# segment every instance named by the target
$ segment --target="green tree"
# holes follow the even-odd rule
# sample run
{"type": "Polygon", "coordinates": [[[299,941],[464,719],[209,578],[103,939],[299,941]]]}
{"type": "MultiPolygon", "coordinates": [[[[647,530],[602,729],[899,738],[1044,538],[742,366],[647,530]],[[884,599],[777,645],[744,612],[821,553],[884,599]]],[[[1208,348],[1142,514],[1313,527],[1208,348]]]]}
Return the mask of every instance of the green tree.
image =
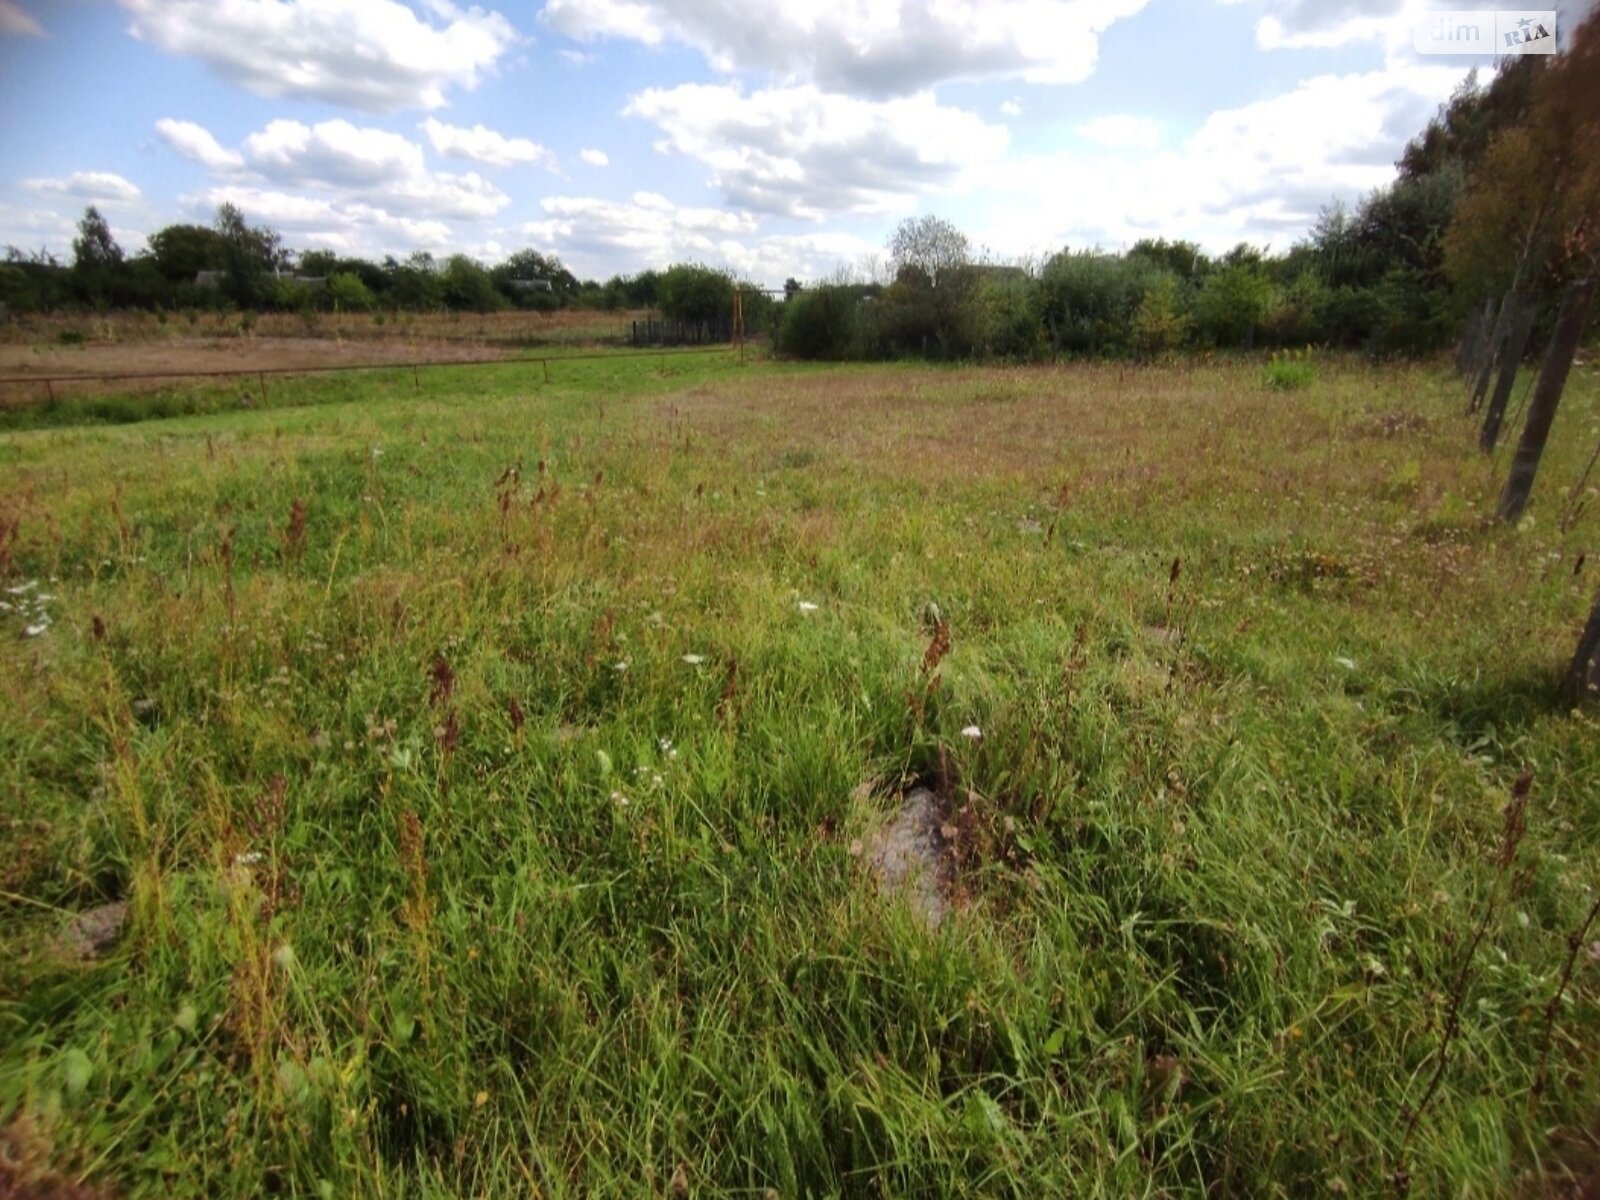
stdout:
{"type": "Polygon", "coordinates": [[[171,283],[192,283],[201,271],[225,269],[225,246],[222,238],[215,229],[193,224],[175,224],[166,227],[149,236],[145,253],[153,260],[161,275],[171,283]]]}
{"type": "Polygon", "coordinates": [[[441,296],[446,306],[457,311],[492,312],[504,307],[504,301],[494,285],[487,270],[475,260],[464,254],[455,254],[447,259],[440,273],[441,296]]]}
{"type": "Polygon", "coordinates": [[[1061,251],[1047,262],[1041,277],[1043,321],[1059,348],[1078,353],[1125,353],[1133,348],[1133,320],[1146,293],[1170,273],[1146,255],[1119,255],[1096,251],[1061,251]]]}
{"type": "Polygon", "coordinates": [[[89,206],[79,223],[79,233],[73,243],[74,259],[72,271],[72,284],[79,298],[99,308],[116,303],[116,286],[124,264],[123,251],[115,240],[107,223],[96,207],[89,206]]]}
{"type": "Polygon", "coordinates": [[[286,265],[286,257],[279,234],[268,227],[249,225],[242,211],[230,202],[218,207],[213,226],[221,241],[226,294],[241,308],[260,307],[274,300],[274,277],[280,268],[286,265]]]}
{"type": "Polygon", "coordinates": [[[329,250],[309,250],[300,253],[298,263],[298,271],[307,276],[328,278],[339,270],[339,262],[337,254],[329,250]]]}
{"type": "Polygon", "coordinates": [[[1148,359],[1167,354],[1181,346],[1187,334],[1190,322],[1180,305],[1177,279],[1172,274],[1164,274],[1144,293],[1132,322],[1132,341],[1135,352],[1141,357],[1148,359]]]}
{"type": "Polygon", "coordinates": [[[1254,335],[1261,327],[1271,300],[1271,285],[1258,266],[1241,264],[1222,268],[1209,276],[1202,285],[1195,302],[1194,317],[1197,331],[1214,345],[1221,347],[1247,347],[1253,344],[1254,335]]]}
{"type": "Polygon", "coordinates": [[[731,320],[735,287],[734,279],[727,272],[700,264],[675,264],[661,274],[658,291],[658,304],[664,316],[677,320],[690,321],[731,320]]]}
{"type": "Polygon", "coordinates": [[[862,349],[861,311],[863,299],[863,289],[846,285],[826,284],[800,291],[783,304],[777,345],[783,353],[802,359],[839,361],[860,356],[862,349]]]}
{"type": "Polygon", "coordinates": [[[982,317],[982,348],[985,354],[1017,359],[1026,359],[1036,357],[1041,348],[1040,289],[1037,281],[1021,268],[979,268],[977,301],[982,317]]]}
{"type": "Polygon", "coordinates": [[[74,268],[81,272],[110,272],[121,266],[124,261],[124,253],[113,237],[108,224],[97,208],[91,205],[85,211],[79,223],[79,235],[73,242],[74,268]]]}
{"type": "Polygon", "coordinates": [[[327,296],[337,312],[366,312],[374,308],[375,298],[360,276],[351,272],[339,272],[329,276],[327,282],[327,296]]]}
{"type": "Polygon", "coordinates": [[[494,286],[510,301],[522,307],[547,308],[574,300],[582,289],[579,281],[561,262],[557,256],[529,248],[515,252],[492,268],[489,273],[494,286]],[[548,291],[526,287],[533,281],[543,281],[551,285],[548,291]]]}
{"type": "Polygon", "coordinates": [[[1549,290],[1573,275],[1593,270],[1600,255],[1600,19],[1592,18],[1577,28],[1565,53],[1555,57],[1534,82],[1525,121],[1495,134],[1472,177],[1444,241],[1446,271],[1462,290],[1474,297],[1506,288],[1519,276],[1539,275],[1549,290]]]}
{"type": "Polygon", "coordinates": [[[415,252],[402,262],[390,257],[386,258],[384,268],[387,284],[386,291],[389,302],[397,308],[414,311],[427,311],[437,309],[443,305],[443,288],[437,265],[432,255],[426,252],[415,252]]]}
{"type": "Polygon", "coordinates": [[[1146,238],[1138,241],[1126,252],[1128,258],[1145,258],[1161,267],[1186,284],[1195,284],[1210,268],[1210,261],[1198,245],[1190,241],[1146,238]]]}

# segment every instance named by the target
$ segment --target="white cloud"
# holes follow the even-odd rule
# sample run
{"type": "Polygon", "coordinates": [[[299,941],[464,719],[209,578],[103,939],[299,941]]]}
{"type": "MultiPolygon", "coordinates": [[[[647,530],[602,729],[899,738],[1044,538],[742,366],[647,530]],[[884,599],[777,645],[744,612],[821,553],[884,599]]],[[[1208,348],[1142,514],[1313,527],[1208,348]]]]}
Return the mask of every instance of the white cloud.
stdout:
{"type": "Polygon", "coordinates": [[[1003,115],[1013,118],[1020,117],[1023,111],[1023,106],[1020,97],[1014,96],[1000,104],[1000,110],[1003,115]]]}
{"type": "Polygon", "coordinates": [[[23,180],[23,187],[36,192],[61,195],[93,203],[110,205],[134,203],[141,199],[142,193],[138,187],[118,174],[106,172],[76,172],[66,178],[38,178],[23,180]]]}
{"type": "Polygon", "coordinates": [[[467,219],[487,218],[500,212],[511,203],[510,196],[475,172],[460,174],[432,172],[413,176],[392,183],[373,193],[374,199],[405,212],[428,216],[467,219]]]}
{"type": "Polygon", "coordinates": [[[560,57],[568,63],[574,66],[583,66],[595,61],[595,54],[568,48],[559,51],[560,57]]]}
{"type": "Polygon", "coordinates": [[[569,267],[582,275],[601,276],[692,260],[731,268],[742,277],[764,283],[781,282],[785,277],[816,278],[874,251],[877,247],[847,233],[829,232],[795,236],[755,237],[758,227],[755,217],[716,209],[680,207],[658,194],[639,192],[626,201],[563,196],[542,200],[546,218],[521,227],[522,235],[559,254],[569,267]]]}
{"type": "Polygon", "coordinates": [[[801,4],[731,4],[723,0],[547,0],[540,19],[560,32],[584,41],[612,37],[653,46],[671,42],[696,48],[719,71],[767,71],[786,78],[814,80],[827,89],[880,96],[909,94],[948,80],[1016,77],[1038,83],[1070,83],[1088,78],[1097,60],[1099,35],[1116,22],[1140,11],[1146,0],[852,0],[814,0],[801,4]]]}
{"type": "Polygon", "coordinates": [[[331,120],[309,127],[295,120],[276,119],[244,140],[244,154],[252,168],[276,180],[362,187],[420,174],[424,171],[423,148],[398,134],[379,129],[358,127],[343,119],[331,120]]]}
{"type": "Polygon", "coordinates": [[[963,110],[940,105],[930,91],[880,103],[822,91],[811,85],[761,90],[746,95],[738,85],[689,84],[669,89],[649,89],[633,97],[624,113],[653,121],[664,133],[656,148],[687,155],[712,168],[711,181],[736,208],[816,219],[835,213],[883,213],[908,209],[918,195],[953,184],[967,171],[998,161],[1006,152],[1009,131],[963,110]]]}
{"type": "Polygon", "coordinates": [[[262,223],[293,235],[291,240],[355,253],[408,252],[416,249],[445,250],[453,244],[453,230],[441,220],[413,219],[355,199],[302,196],[277,190],[238,186],[224,186],[181,197],[179,204],[198,219],[206,219],[220,205],[227,202],[238,207],[252,223],[262,223]]]}
{"type": "MultiPolygon", "coordinates": [[[[1329,48],[1355,41],[1383,36],[1404,20],[1405,10],[1418,7],[1419,0],[1266,0],[1258,5],[1269,10],[1258,21],[1256,28],[1257,45],[1263,49],[1304,48],[1329,48]]],[[[1228,4],[1238,4],[1246,0],[1222,0],[1228,4]]]]}
{"type": "Polygon", "coordinates": [[[437,152],[449,156],[467,159],[491,166],[501,167],[521,163],[542,163],[552,169],[555,165],[553,156],[547,148],[526,138],[507,137],[479,123],[469,129],[447,124],[431,117],[424,120],[420,126],[437,152]]]}
{"type": "Polygon", "coordinates": [[[608,155],[602,150],[591,148],[585,148],[580,151],[579,157],[586,164],[595,167],[605,167],[609,165],[610,160],[608,155]]]}
{"type": "Polygon", "coordinates": [[[1146,236],[1190,237],[1215,250],[1243,240],[1284,245],[1304,234],[1323,205],[1336,196],[1351,202],[1394,178],[1393,162],[1406,142],[1461,79],[1459,69],[1445,66],[1408,66],[1359,74],[1317,76],[1285,93],[1247,105],[1212,113],[1190,137],[1171,149],[1130,155],[1115,148],[1021,156],[993,170],[983,191],[974,197],[986,223],[977,237],[1006,254],[1094,244],[1116,247],[1146,236]]]}
{"type": "Polygon", "coordinates": [[[156,122],[157,133],[165,142],[180,154],[213,170],[222,171],[243,167],[243,158],[239,153],[224,148],[210,132],[196,123],[164,117],[156,122]]]}
{"type": "MultiPolygon", "coordinates": [[[[79,234],[79,220],[47,209],[23,209],[0,204],[0,247],[15,247],[27,255],[43,251],[56,257],[59,262],[70,263],[73,257],[73,243],[79,234]]],[[[136,253],[144,245],[147,235],[144,229],[127,226],[115,221],[108,221],[113,240],[128,254],[136,253]]]]}
{"type": "Polygon", "coordinates": [[[426,0],[427,17],[397,0],[119,0],[132,15],[132,35],[169,53],[199,58],[234,83],[265,96],[317,99],[377,113],[409,107],[443,107],[449,87],[473,88],[519,37],[503,15],[476,7],[461,7],[448,0],[426,0]]]}
{"type": "Polygon", "coordinates": [[[67,253],[77,230],[73,221],[52,210],[15,207],[0,202],[0,246],[15,247],[28,253],[41,248],[60,254],[67,253]]]}
{"type": "Polygon", "coordinates": [[[43,26],[14,0],[0,0],[0,36],[20,36],[43,37],[45,33],[43,26]]]}
{"type": "Polygon", "coordinates": [[[158,121],[158,130],[167,141],[239,186],[266,183],[279,189],[288,186],[335,194],[342,203],[359,203],[417,218],[478,220],[496,215],[512,202],[507,194],[476,172],[458,173],[428,171],[422,146],[396,133],[336,119],[309,126],[290,119],[276,119],[246,138],[238,152],[222,147],[206,129],[191,122],[158,121]]]}
{"type": "Polygon", "coordinates": [[[1114,114],[1092,119],[1076,127],[1076,132],[1086,140],[1108,148],[1142,151],[1153,149],[1159,145],[1161,137],[1159,124],[1151,119],[1132,115],[1114,114]]]}

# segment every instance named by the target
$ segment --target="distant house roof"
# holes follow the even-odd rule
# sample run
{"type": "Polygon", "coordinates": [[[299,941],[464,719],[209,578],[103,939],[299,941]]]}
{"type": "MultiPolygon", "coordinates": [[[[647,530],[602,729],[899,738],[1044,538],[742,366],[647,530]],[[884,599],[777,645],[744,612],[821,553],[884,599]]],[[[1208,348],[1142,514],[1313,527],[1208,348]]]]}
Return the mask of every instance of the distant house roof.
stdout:
{"type": "Polygon", "coordinates": [[[221,288],[227,273],[220,270],[201,270],[196,274],[194,282],[196,286],[204,288],[221,288]]]}
{"type": "Polygon", "coordinates": [[[532,278],[530,279],[512,279],[507,281],[507,286],[514,291],[527,291],[548,292],[553,291],[553,283],[547,279],[532,278]]]}

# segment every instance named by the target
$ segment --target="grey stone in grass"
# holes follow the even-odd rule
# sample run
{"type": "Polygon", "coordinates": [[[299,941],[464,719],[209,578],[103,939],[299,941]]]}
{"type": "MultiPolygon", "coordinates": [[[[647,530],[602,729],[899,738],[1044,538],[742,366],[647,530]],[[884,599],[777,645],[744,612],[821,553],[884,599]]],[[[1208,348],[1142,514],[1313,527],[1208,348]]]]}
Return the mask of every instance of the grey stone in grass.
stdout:
{"type": "Polygon", "coordinates": [[[129,915],[129,907],[127,901],[116,901],[91,908],[76,915],[69,924],[62,938],[62,946],[65,952],[80,960],[91,961],[102,957],[112,949],[125,926],[129,915]]]}
{"type": "Polygon", "coordinates": [[[950,912],[948,893],[952,880],[941,827],[943,823],[941,801],[928,788],[916,788],[905,797],[899,813],[873,837],[868,848],[868,860],[883,892],[903,893],[916,913],[931,927],[939,925],[950,912]]]}

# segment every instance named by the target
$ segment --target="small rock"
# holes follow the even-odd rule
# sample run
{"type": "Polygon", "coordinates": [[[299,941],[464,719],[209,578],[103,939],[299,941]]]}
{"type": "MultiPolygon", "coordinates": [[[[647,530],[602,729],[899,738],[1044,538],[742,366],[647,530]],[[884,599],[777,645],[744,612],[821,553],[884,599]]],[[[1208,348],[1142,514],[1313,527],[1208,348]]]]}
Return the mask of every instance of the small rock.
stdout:
{"type": "Polygon", "coordinates": [[[63,936],[62,944],[67,953],[81,960],[90,961],[103,957],[114,946],[127,922],[129,907],[127,901],[117,901],[86,910],[73,918],[63,936]]]}
{"type": "Polygon", "coordinates": [[[939,800],[930,789],[918,788],[907,795],[898,814],[872,839],[868,859],[884,892],[904,891],[916,912],[930,926],[938,926],[949,913],[947,891],[951,883],[949,863],[944,852],[946,837],[941,830],[943,819],[939,800]]]}

